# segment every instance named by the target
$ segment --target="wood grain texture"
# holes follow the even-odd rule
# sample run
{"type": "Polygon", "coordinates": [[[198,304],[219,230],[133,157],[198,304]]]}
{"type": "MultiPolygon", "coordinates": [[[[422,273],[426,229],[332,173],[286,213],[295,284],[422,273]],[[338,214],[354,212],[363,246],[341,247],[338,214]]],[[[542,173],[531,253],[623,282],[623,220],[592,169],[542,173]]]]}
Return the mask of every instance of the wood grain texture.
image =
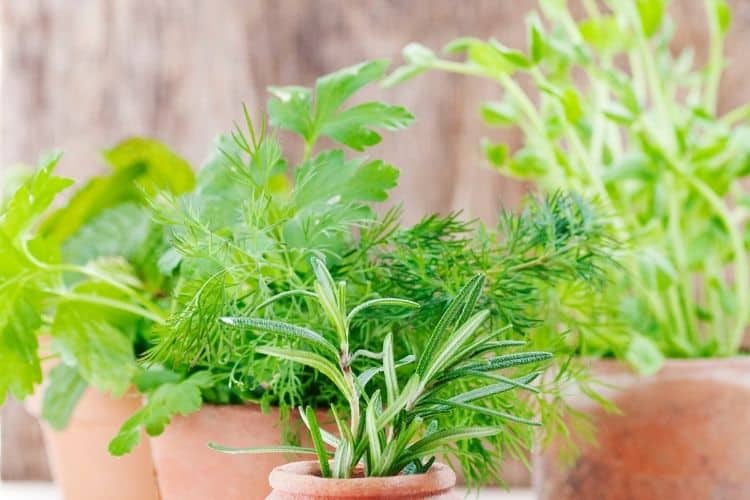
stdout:
{"type": "MultiPolygon", "coordinates": [[[[240,101],[257,110],[265,105],[265,87],[270,84],[311,84],[316,76],[372,57],[399,59],[400,48],[414,40],[435,48],[458,36],[497,37],[510,45],[525,44],[523,15],[536,4],[530,0],[221,0],[75,0],[4,0],[0,5],[0,46],[3,52],[0,112],[0,167],[19,161],[33,162],[40,152],[57,147],[66,151],[60,171],[81,178],[102,169],[96,151],[128,135],[150,135],[165,141],[197,166],[209,150],[212,138],[240,116],[240,101]]],[[[483,130],[476,114],[479,102],[495,93],[492,86],[457,76],[434,74],[390,91],[372,90],[367,97],[379,96],[406,105],[418,117],[415,125],[404,133],[388,134],[377,152],[403,170],[401,181],[393,199],[404,203],[407,223],[426,213],[461,208],[471,215],[491,220],[501,202],[514,206],[526,187],[504,179],[484,167],[478,141],[484,134],[499,138],[498,131],[483,130]]],[[[37,442],[26,437],[30,423],[20,423],[21,409],[11,404],[3,412],[3,476],[43,475],[37,442]]],[[[722,107],[750,99],[744,53],[750,48],[750,1],[731,0],[735,18],[727,51],[735,62],[722,85],[722,107]]],[[[697,41],[699,60],[706,50],[702,1],[673,0],[673,9],[679,29],[676,45],[697,41]]],[[[512,144],[519,140],[512,132],[503,137],[512,144]]]]}

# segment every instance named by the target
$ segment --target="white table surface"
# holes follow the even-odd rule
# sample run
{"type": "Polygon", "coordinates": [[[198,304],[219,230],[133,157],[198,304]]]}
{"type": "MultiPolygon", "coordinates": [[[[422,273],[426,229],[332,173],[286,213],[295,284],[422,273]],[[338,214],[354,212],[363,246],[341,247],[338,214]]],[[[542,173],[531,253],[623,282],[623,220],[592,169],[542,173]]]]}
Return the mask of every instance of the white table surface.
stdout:
{"type": "MultiPolygon", "coordinates": [[[[61,500],[60,496],[53,485],[49,483],[31,482],[0,482],[0,499],[5,500],[61,500]]],[[[482,500],[534,500],[534,495],[528,490],[512,490],[510,491],[493,488],[483,489],[478,498],[482,500]]],[[[477,498],[473,494],[467,498],[477,498]]]]}

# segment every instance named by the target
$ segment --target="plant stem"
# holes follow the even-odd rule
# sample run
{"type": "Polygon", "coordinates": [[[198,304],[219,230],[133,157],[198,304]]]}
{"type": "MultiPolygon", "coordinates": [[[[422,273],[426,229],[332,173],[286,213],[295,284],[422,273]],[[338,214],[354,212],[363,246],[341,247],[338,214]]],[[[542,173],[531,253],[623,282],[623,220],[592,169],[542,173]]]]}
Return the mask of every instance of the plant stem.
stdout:
{"type": "Polygon", "coordinates": [[[706,83],[705,92],[703,96],[703,105],[706,110],[711,113],[715,113],[716,109],[718,90],[721,78],[722,70],[723,50],[722,35],[717,14],[716,4],[715,0],[704,0],[704,5],[706,12],[710,32],[709,45],[709,51],[706,75],[706,83]]]}
{"type": "Polygon", "coordinates": [[[92,295],[64,292],[48,289],[44,292],[62,297],[66,300],[81,302],[108,307],[131,313],[153,321],[161,325],[165,324],[165,320],[164,316],[128,303],[112,299],[92,295]]]}

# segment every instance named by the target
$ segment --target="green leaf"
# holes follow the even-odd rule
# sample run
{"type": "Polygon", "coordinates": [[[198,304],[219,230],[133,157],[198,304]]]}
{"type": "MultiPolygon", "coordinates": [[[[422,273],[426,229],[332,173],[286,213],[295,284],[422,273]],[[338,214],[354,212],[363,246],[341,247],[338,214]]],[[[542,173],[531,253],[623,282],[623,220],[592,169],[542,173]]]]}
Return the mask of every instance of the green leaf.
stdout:
{"type": "Polygon", "coordinates": [[[71,198],[68,203],[45,220],[40,230],[42,235],[52,241],[60,243],[76,232],[79,228],[105,210],[124,202],[144,203],[144,192],[151,194],[161,191],[179,194],[192,190],[195,184],[195,177],[188,162],[154,139],[134,137],[121,142],[111,149],[103,151],[103,158],[113,168],[110,174],[93,178],[71,198]]]}
{"type": "Polygon", "coordinates": [[[377,102],[361,104],[345,110],[340,109],[347,100],[357,91],[366,85],[380,79],[384,74],[389,62],[382,59],[358,64],[321,77],[317,80],[314,91],[303,87],[271,87],[269,90],[272,95],[268,108],[272,125],[295,132],[304,138],[307,150],[311,150],[320,134],[326,136],[359,152],[380,142],[381,136],[372,128],[381,128],[389,130],[397,130],[405,127],[413,121],[413,117],[406,109],[377,102]]]}
{"type": "Polygon", "coordinates": [[[392,298],[378,298],[366,301],[358,305],[351,310],[347,316],[347,323],[351,322],[353,318],[363,310],[374,307],[393,307],[416,308],[420,308],[419,304],[411,300],[392,298]]]}
{"type": "Polygon", "coordinates": [[[714,0],[713,4],[716,11],[716,16],[718,23],[720,34],[725,35],[728,31],[731,24],[732,13],[728,3],[724,0],[714,0]]]}
{"type": "Polygon", "coordinates": [[[397,169],[379,160],[364,162],[353,160],[346,160],[342,151],[335,150],[325,152],[299,166],[295,174],[294,204],[300,211],[317,210],[325,206],[339,206],[354,202],[375,201],[385,201],[389,190],[396,186],[399,173],[397,169]]]}
{"type": "Polygon", "coordinates": [[[9,391],[18,399],[22,399],[34,391],[34,386],[42,381],[42,374],[40,362],[37,351],[38,343],[36,335],[42,321],[39,311],[40,309],[39,298],[30,294],[21,287],[22,283],[16,282],[0,282],[0,367],[0,405],[4,402],[9,391]]]}
{"type": "Polygon", "coordinates": [[[275,357],[307,366],[319,371],[319,372],[330,379],[347,400],[351,400],[355,395],[351,393],[351,390],[336,366],[332,362],[317,354],[301,350],[284,348],[279,348],[268,346],[262,346],[256,349],[257,353],[275,357]]]}
{"type": "Polygon", "coordinates": [[[409,379],[403,389],[393,403],[388,405],[381,414],[377,417],[377,426],[378,430],[382,429],[387,425],[391,424],[394,418],[408,405],[416,400],[420,392],[420,379],[418,375],[414,374],[409,379]]]}
{"type": "Polygon", "coordinates": [[[664,17],[666,6],[666,0],[636,0],[636,4],[642,27],[644,33],[647,37],[651,37],[658,31],[662,24],[664,17]]]}
{"type": "Polygon", "coordinates": [[[507,354],[488,359],[480,362],[470,364],[462,367],[464,369],[468,369],[480,371],[495,371],[512,367],[541,362],[552,358],[554,354],[547,352],[542,352],[530,351],[528,352],[520,352],[507,354]]]}
{"type": "Polygon", "coordinates": [[[544,58],[546,50],[546,45],[540,22],[535,17],[529,22],[528,29],[528,43],[531,60],[534,64],[540,63],[544,58]]]}
{"type": "Polygon", "coordinates": [[[53,345],[60,354],[65,363],[76,367],[82,377],[90,384],[99,390],[111,392],[117,396],[124,393],[136,372],[136,363],[132,339],[113,322],[112,309],[71,300],[67,300],[58,305],[50,331],[53,337],[53,345]]]}
{"type": "Polygon", "coordinates": [[[459,408],[488,416],[526,425],[536,426],[540,426],[540,423],[491,408],[467,403],[457,400],[451,399],[438,401],[441,404],[447,407],[452,407],[459,408]]]}
{"type": "Polygon", "coordinates": [[[440,372],[448,367],[451,360],[460,349],[471,337],[489,316],[489,311],[484,310],[477,313],[463,324],[449,337],[444,345],[439,348],[433,356],[433,359],[425,370],[424,377],[425,384],[427,383],[440,372]]]}
{"type": "Polygon", "coordinates": [[[160,386],[149,396],[145,405],[126,421],[122,426],[118,434],[109,444],[109,451],[112,455],[120,456],[130,452],[140,442],[141,429],[145,430],[150,436],[156,436],[162,433],[165,427],[174,415],[181,415],[186,416],[199,410],[202,404],[201,389],[210,387],[213,381],[209,372],[202,371],[195,373],[185,380],[175,383],[168,383],[160,386]]]}
{"type": "Polygon", "coordinates": [[[229,326],[246,329],[254,329],[279,334],[289,338],[301,340],[322,348],[326,350],[335,356],[338,356],[338,349],[320,334],[307,328],[297,326],[284,322],[260,318],[230,317],[223,317],[219,320],[229,326]]]}
{"type": "Polygon", "coordinates": [[[370,455],[371,464],[380,464],[382,457],[382,446],[380,432],[377,421],[379,411],[381,406],[380,391],[376,390],[369,402],[365,410],[365,429],[367,436],[368,451],[370,455]]]}
{"type": "Polygon", "coordinates": [[[325,443],[322,436],[320,427],[317,420],[314,409],[311,407],[307,407],[305,414],[306,414],[305,423],[309,430],[317,454],[321,469],[321,476],[327,478],[331,476],[330,468],[328,460],[329,453],[325,448],[325,443]]]}
{"type": "Polygon", "coordinates": [[[413,115],[401,106],[393,106],[377,102],[370,102],[358,105],[341,112],[324,123],[321,128],[321,133],[357,151],[362,151],[368,147],[378,144],[382,137],[371,128],[381,128],[394,131],[406,128],[414,119],[413,115]]]}
{"type": "Polygon", "coordinates": [[[349,97],[364,86],[381,78],[384,74],[388,66],[388,60],[374,60],[351,66],[319,78],[316,83],[315,90],[315,122],[321,125],[327,121],[349,97]]]}
{"type": "Polygon", "coordinates": [[[85,223],[61,245],[61,251],[65,261],[78,264],[84,264],[99,257],[120,256],[129,260],[134,259],[148,242],[154,227],[150,214],[146,208],[131,202],[127,202],[104,210],[94,216],[85,223]]]}
{"type": "Polygon", "coordinates": [[[409,454],[402,459],[407,462],[415,458],[419,458],[432,455],[443,451],[446,446],[450,445],[462,440],[473,439],[479,439],[491,436],[502,432],[502,427],[459,427],[455,428],[437,431],[417,441],[408,448],[409,454]]]}
{"type": "Polygon", "coordinates": [[[41,162],[41,166],[22,184],[8,201],[0,218],[0,231],[4,232],[8,238],[15,239],[30,228],[49,207],[59,193],[73,184],[73,180],[54,176],[54,170],[60,158],[59,153],[41,162]]]}
{"type": "Polygon", "coordinates": [[[659,348],[653,341],[646,337],[641,335],[636,335],[630,340],[627,351],[624,358],[637,370],[639,374],[646,376],[655,374],[660,369],[664,362],[664,356],[659,348]]]}
{"type": "Polygon", "coordinates": [[[579,27],[579,31],[583,39],[598,51],[608,54],[614,54],[621,51],[626,48],[631,39],[630,35],[619,22],[619,18],[615,16],[602,16],[600,17],[588,19],[580,23],[579,27]]]}
{"type": "Polygon", "coordinates": [[[508,158],[508,146],[505,144],[497,143],[493,143],[485,139],[482,144],[485,156],[492,165],[499,168],[506,165],[508,158]]]}
{"type": "Polygon", "coordinates": [[[442,343],[447,331],[452,325],[459,324],[472,312],[484,285],[485,281],[485,277],[481,275],[477,275],[464,285],[453,300],[449,304],[427,341],[420,357],[416,371],[418,375],[422,376],[426,373],[428,368],[434,357],[434,353],[442,343]]]}
{"type": "Polygon", "coordinates": [[[309,88],[294,86],[269,87],[268,90],[272,97],[269,101],[267,106],[270,122],[274,126],[292,131],[308,140],[312,139],[315,132],[311,116],[312,100],[312,94],[309,88]]]}
{"type": "Polygon", "coordinates": [[[53,429],[60,430],[65,429],[78,402],[87,388],[87,384],[75,368],[64,364],[59,364],[49,372],[47,384],[43,399],[42,416],[50,425],[53,429]]]}
{"type": "Polygon", "coordinates": [[[211,449],[228,454],[271,454],[275,453],[292,454],[302,454],[317,455],[317,450],[313,448],[308,448],[289,445],[282,445],[261,447],[245,448],[229,447],[210,442],[206,445],[211,449]]]}
{"type": "Polygon", "coordinates": [[[399,390],[393,350],[393,340],[392,333],[389,332],[386,336],[383,343],[383,370],[385,378],[386,388],[386,401],[389,406],[393,404],[398,394],[399,390]]]}
{"type": "Polygon", "coordinates": [[[488,125],[497,126],[515,126],[518,122],[518,111],[511,101],[505,100],[501,101],[489,101],[482,104],[481,111],[481,115],[483,119],[488,125]]]}

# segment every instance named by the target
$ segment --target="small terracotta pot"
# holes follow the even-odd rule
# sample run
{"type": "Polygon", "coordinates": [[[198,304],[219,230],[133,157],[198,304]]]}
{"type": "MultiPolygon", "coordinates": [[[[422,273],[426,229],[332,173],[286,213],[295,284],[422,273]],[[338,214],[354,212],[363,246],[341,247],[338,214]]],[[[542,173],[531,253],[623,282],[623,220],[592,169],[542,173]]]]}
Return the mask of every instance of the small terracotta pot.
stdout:
{"type": "MultiPolygon", "coordinates": [[[[280,443],[282,432],[278,410],[274,408],[265,415],[257,404],[241,405],[205,405],[197,412],[188,416],[174,418],[163,434],[150,440],[162,500],[252,500],[265,498],[270,491],[268,476],[275,467],[287,463],[290,457],[281,454],[239,455],[224,454],[207,447],[209,442],[235,447],[261,447],[280,443]]],[[[318,420],[325,422],[325,417],[322,413],[318,420]]]]}
{"type": "Polygon", "coordinates": [[[457,500],[461,497],[452,491],[456,481],[456,476],[451,468],[441,463],[435,463],[426,474],[371,478],[329,479],[320,477],[320,468],[317,461],[305,461],[288,464],[275,468],[268,479],[274,491],[266,498],[270,500],[317,500],[336,499],[340,500],[369,499],[426,499],[457,500]]]}
{"type": "Polygon", "coordinates": [[[597,445],[581,444],[581,455],[570,465],[563,465],[558,459],[558,447],[553,446],[540,455],[535,455],[534,486],[540,500],[626,500],[677,500],[710,499],[737,500],[750,498],[750,446],[746,443],[750,432],[750,356],[726,359],[668,360],[660,372],[652,377],[638,377],[622,364],[614,361],[599,361],[592,364],[594,377],[617,388],[605,393],[623,412],[622,416],[607,414],[581,395],[574,395],[570,402],[575,408],[591,415],[596,426],[597,445]]]}
{"type": "MultiPolygon", "coordinates": [[[[87,389],[76,407],[66,428],[57,432],[40,419],[52,473],[65,500],[97,500],[104,498],[115,500],[158,500],[159,496],[148,442],[144,435],[139,445],[129,454],[122,457],[113,457],[108,452],[108,443],[117,433],[123,422],[141,407],[141,396],[131,391],[121,398],[116,399],[92,389],[87,389]]],[[[41,390],[26,401],[26,408],[38,418],[41,412],[41,390]]]]}

